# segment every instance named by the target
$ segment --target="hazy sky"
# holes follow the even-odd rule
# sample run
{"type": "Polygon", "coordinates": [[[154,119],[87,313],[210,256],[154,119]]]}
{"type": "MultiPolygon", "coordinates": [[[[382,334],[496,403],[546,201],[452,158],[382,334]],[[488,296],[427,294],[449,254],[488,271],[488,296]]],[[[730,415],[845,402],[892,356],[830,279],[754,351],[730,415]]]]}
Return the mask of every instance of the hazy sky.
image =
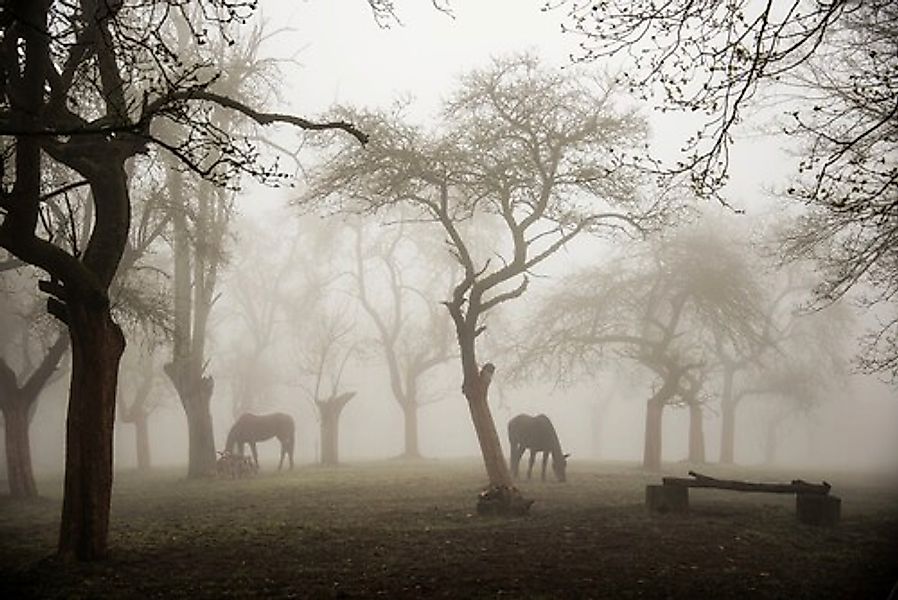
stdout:
{"type": "MultiPolygon", "coordinates": [[[[423,120],[434,115],[442,98],[453,90],[457,76],[475,67],[487,65],[492,57],[527,50],[536,53],[547,65],[568,66],[572,54],[577,54],[579,38],[561,31],[564,10],[542,11],[543,0],[452,0],[453,19],[438,11],[427,0],[406,0],[397,2],[401,23],[386,29],[378,26],[365,0],[320,1],[270,0],[263,5],[263,17],[274,26],[290,29],[272,39],[270,52],[280,57],[294,57],[302,66],[291,68],[285,82],[287,108],[309,117],[321,114],[335,103],[387,107],[403,94],[414,98],[413,116],[423,120]]],[[[752,207],[762,205],[763,190],[780,181],[788,163],[775,142],[755,139],[741,141],[734,151],[730,191],[732,203],[752,207]]],[[[654,133],[654,149],[663,156],[672,157],[686,138],[694,133],[696,122],[683,114],[663,116],[646,108],[654,133]]],[[[596,69],[616,69],[616,65],[596,64],[596,69]]]]}

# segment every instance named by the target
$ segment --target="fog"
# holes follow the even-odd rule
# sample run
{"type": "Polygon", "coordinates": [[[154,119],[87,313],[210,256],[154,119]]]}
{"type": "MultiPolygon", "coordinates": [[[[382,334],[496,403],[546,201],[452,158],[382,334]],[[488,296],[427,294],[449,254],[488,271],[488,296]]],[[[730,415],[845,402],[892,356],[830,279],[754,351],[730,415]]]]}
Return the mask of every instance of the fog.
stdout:
{"type": "MultiPolygon", "coordinates": [[[[333,104],[389,108],[399,99],[408,100],[411,118],[427,124],[463,73],[488,64],[491,59],[524,49],[552,66],[566,66],[577,51],[576,37],[561,33],[558,11],[540,11],[536,3],[454,1],[451,18],[425,3],[409,3],[398,12],[401,22],[380,28],[365,4],[266,2],[259,19],[279,32],[263,43],[264,55],[290,60],[277,92],[284,108],[300,114],[326,113],[333,104]]],[[[613,373],[624,361],[611,361],[611,370],[563,387],[546,375],[520,383],[502,372],[507,363],[498,355],[497,389],[491,402],[504,444],[504,423],[516,413],[544,413],[552,417],[565,447],[576,458],[638,462],[642,453],[645,400],[651,393],[651,376],[629,366],[627,375],[613,373]]],[[[785,417],[776,463],[786,465],[893,471],[898,467],[898,408],[892,388],[869,376],[851,375],[840,388],[828,391],[810,413],[785,417]]],[[[391,396],[384,362],[379,361],[370,321],[352,308],[355,329],[370,355],[347,366],[342,387],[359,392],[342,415],[339,445],[341,458],[350,461],[382,459],[402,453],[402,412],[391,396]]],[[[793,164],[781,140],[763,136],[759,130],[746,129],[731,158],[732,179],[726,190],[731,203],[747,213],[736,226],[748,228],[782,216],[781,204],[772,196],[793,164]]],[[[421,454],[430,458],[476,456],[478,448],[466,404],[459,392],[460,372],[456,362],[449,361],[427,377],[429,397],[419,416],[421,454]]],[[[301,178],[294,188],[272,188],[248,182],[236,198],[237,221],[255,228],[244,236],[238,229],[228,246],[223,281],[274,223],[298,223],[298,211],[286,206],[305,185],[301,178]]],[[[211,406],[216,442],[221,447],[235,416],[227,376],[230,346],[247,342],[238,324],[232,283],[225,283],[211,319],[207,369],[218,381],[211,406]]],[[[297,425],[297,461],[313,464],[318,458],[319,433],[316,413],[289,374],[291,353],[283,323],[275,328],[275,351],[268,359],[277,379],[255,410],[279,410],[293,415],[297,425]]],[[[162,377],[152,391],[160,406],[149,420],[153,465],[183,465],[187,454],[186,424],[174,390],[162,377]]],[[[32,436],[34,466],[40,474],[61,470],[66,384],[58,380],[42,395],[32,436]]],[[[770,414],[769,400],[740,407],[736,452],[741,464],[763,464],[764,423],[770,414]]],[[[652,153],[662,156],[674,152],[694,129],[695,119],[650,112],[652,153]]],[[[540,272],[549,279],[574,270],[575,266],[601,262],[608,246],[601,242],[581,239],[574,242],[540,272]]],[[[685,458],[688,423],[687,411],[673,409],[664,421],[663,456],[671,462],[685,458]]],[[[135,466],[133,428],[119,422],[116,433],[116,468],[126,470],[135,466]]],[[[712,407],[704,417],[709,461],[719,453],[720,414],[712,407]]],[[[506,311],[513,329],[526,327],[528,297],[506,311]]],[[[261,445],[262,461],[270,465],[277,455],[275,441],[261,445]]],[[[702,208],[707,214],[732,216],[731,209],[710,204],[702,208]]],[[[165,360],[166,348],[158,348],[160,366],[165,360]]],[[[603,67],[610,73],[619,68],[612,64],[603,67]]]]}

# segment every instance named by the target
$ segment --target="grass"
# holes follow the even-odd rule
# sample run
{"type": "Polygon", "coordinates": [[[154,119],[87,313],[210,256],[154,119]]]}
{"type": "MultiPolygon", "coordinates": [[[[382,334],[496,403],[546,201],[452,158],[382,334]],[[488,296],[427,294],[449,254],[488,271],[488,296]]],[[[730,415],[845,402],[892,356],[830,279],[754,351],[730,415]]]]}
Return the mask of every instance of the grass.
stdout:
{"type": "MultiPolygon", "coordinates": [[[[530,516],[521,518],[482,518],[473,514],[474,500],[483,483],[482,469],[475,461],[389,461],[333,468],[302,467],[290,473],[265,472],[253,480],[185,481],[181,472],[161,471],[142,479],[135,473],[121,473],[115,483],[110,537],[111,559],[93,565],[65,565],[51,558],[58,526],[59,498],[44,498],[26,505],[0,499],[0,592],[4,598],[184,597],[201,598],[256,597],[339,598],[364,597],[701,598],[886,598],[898,577],[898,485],[895,481],[869,480],[849,474],[826,474],[843,503],[843,520],[836,528],[816,528],[796,522],[793,497],[693,489],[688,514],[649,514],[644,507],[644,486],[660,479],[626,464],[573,462],[567,484],[522,482],[522,492],[537,501],[530,516]]],[[[755,480],[824,479],[820,473],[777,473],[708,467],[709,474],[755,480]]],[[[686,466],[675,465],[671,472],[685,475],[686,466]]]]}

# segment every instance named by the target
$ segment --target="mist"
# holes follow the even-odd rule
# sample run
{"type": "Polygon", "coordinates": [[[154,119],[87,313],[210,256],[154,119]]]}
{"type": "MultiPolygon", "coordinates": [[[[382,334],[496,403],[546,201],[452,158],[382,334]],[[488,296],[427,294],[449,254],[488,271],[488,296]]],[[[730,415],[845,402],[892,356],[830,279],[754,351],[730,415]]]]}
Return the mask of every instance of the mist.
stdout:
{"type": "Polygon", "coordinates": [[[163,2],[158,6],[49,2],[0,7],[0,136],[4,156],[0,197],[0,520],[0,588],[19,597],[71,596],[476,597],[893,597],[898,589],[898,422],[895,293],[895,8],[885,2],[764,8],[753,1],[698,8],[676,1],[659,13],[653,3],[445,2],[163,2]]]}

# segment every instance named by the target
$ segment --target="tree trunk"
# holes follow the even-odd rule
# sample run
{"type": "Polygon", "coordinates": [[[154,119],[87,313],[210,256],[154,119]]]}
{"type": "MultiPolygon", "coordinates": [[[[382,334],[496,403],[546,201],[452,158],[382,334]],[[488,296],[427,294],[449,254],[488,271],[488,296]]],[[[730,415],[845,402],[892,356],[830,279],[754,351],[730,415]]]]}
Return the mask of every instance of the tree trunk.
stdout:
{"type": "Polygon", "coordinates": [[[37,489],[33,474],[30,449],[28,407],[30,403],[23,401],[19,398],[12,398],[6,403],[3,412],[5,431],[5,447],[6,451],[8,484],[11,497],[19,499],[32,498],[37,496],[37,489]]]}
{"type": "Polygon", "coordinates": [[[724,369],[724,380],[723,393],[721,403],[721,416],[722,420],[721,435],[720,463],[729,465],[734,463],[734,445],[735,423],[736,401],[733,396],[733,380],[734,374],[731,368],[724,369]]]}
{"type": "Polygon", "coordinates": [[[487,363],[479,374],[470,376],[469,381],[473,381],[473,385],[465,385],[464,394],[468,402],[472,420],[479,443],[488,477],[491,486],[509,488],[514,487],[511,475],[501,445],[488,402],[488,390],[494,368],[491,363],[487,363]]]}
{"type": "Polygon", "coordinates": [[[403,456],[407,458],[421,458],[419,445],[418,424],[418,404],[413,400],[407,402],[402,406],[404,418],[404,449],[403,456]]]}
{"type": "Polygon", "coordinates": [[[200,478],[208,476],[214,472],[216,458],[213,426],[210,408],[212,392],[212,379],[203,377],[202,382],[209,382],[190,398],[185,399],[185,413],[188,421],[189,451],[188,478],[200,478]]]}
{"type": "Polygon", "coordinates": [[[659,470],[661,466],[662,450],[662,420],[665,403],[653,396],[647,403],[647,411],[646,415],[644,449],[643,468],[650,470],[659,470]]]}
{"type": "Polygon", "coordinates": [[[113,436],[118,370],[125,343],[121,329],[112,319],[108,307],[69,301],[67,312],[71,336],[72,372],[66,431],[66,462],[63,506],[58,550],[62,557],[89,561],[106,556],[113,468],[113,436]]]}
{"type": "Polygon", "coordinates": [[[335,466],[339,464],[339,420],[332,410],[328,410],[321,416],[321,464],[328,466],[335,466]]]}
{"type": "Polygon", "coordinates": [[[136,447],[137,467],[139,471],[148,471],[151,467],[151,458],[148,427],[148,421],[149,415],[141,410],[135,417],[134,421],[136,437],[136,447]]]}
{"type": "Polygon", "coordinates": [[[178,363],[169,363],[164,366],[164,370],[172,382],[179,396],[188,424],[188,442],[189,446],[188,463],[188,478],[202,478],[214,473],[216,460],[214,436],[210,406],[215,382],[212,378],[199,375],[189,362],[183,361],[178,363]]]}
{"type": "Polygon", "coordinates": [[[705,443],[703,429],[703,414],[702,405],[692,402],[689,406],[690,421],[689,432],[689,441],[688,462],[695,464],[703,464],[706,462],[705,449],[705,443]]]}
{"type": "Polygon", "coordinates": [[[347,392],[322,400],[315,400],[318,408],[320,417],[321,459],[321,465],[335,466],[339,464],[339,419],[346,404],[355,396],[355,392],[347,392]]]}

